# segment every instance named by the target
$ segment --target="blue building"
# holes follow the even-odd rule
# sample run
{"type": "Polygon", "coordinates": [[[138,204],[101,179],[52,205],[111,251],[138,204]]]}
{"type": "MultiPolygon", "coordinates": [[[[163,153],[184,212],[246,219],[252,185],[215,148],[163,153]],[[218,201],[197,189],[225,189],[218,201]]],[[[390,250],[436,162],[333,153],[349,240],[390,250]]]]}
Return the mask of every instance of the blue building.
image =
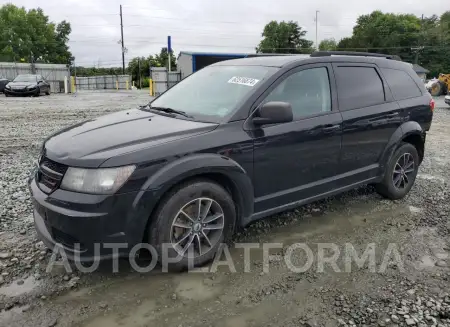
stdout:
{"type": "Polygon", "coordinates": [[[181,51],[177,59],[177,67],[181,74],[181,79],[182,79],[199,70],[205,67],[214,63],[226,60],[232,59],[243,58],[250,55],[247,53],[221,53],[199,52],[195,52],[181,51]]]}

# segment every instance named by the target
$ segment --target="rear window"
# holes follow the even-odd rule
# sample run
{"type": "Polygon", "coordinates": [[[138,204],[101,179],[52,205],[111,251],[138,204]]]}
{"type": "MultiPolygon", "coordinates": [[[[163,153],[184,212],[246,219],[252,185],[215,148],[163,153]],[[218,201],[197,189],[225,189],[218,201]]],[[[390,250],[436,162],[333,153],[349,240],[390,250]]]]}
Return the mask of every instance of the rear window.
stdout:
{"type": "Polygon", "coordinates": [[[395,100],[402,100],[410,98],[417,97],[423,95],[417,85],[409,74],[404,71],[400,70],[384,68],[381,70],[394,96],[395,100]]]}
{"type": "Polygon", "coordinates": [[[370,67],[342,66],[338,66],[335,71],[336,72],[339,106],[341,111],[371,106],[383,103],[385,100],[384,90],[382,81],[376,70],[370,67]]]}

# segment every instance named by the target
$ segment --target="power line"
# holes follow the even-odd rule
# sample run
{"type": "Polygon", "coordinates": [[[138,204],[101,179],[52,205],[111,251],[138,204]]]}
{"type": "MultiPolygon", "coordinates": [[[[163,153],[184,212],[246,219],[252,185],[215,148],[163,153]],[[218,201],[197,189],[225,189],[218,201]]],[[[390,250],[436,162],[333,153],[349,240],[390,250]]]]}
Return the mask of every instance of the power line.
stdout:
{"type": "Polygon", "coordinates": [[[90,17],[97,16],[95,17],[110,16],[116,16],[119,14],[115,13],[102,13],[100,14],[65,14],[60,16],[63,17],[90,17]]]}
{"type": "MultiPolygon", "coordinates": [[[[192,43],[176,42],[177,45],[193,46],[210,47],[243,48],[255,48],[255,45],[247,46],[243,46],[231,44],[230,45],[218,44],[198,44],[192,43]]],[[[414,45],[410,45],[387,47],[376,47],[370,46],[362,47],[354,47],[340,48],[343,49],[359,49],[357,50],[372,49],[378,50],[387,49],[405,49],[417,47],[415,43],[414,45]]],[[[165,45],[167,44],[163,41],[150,42],[143,40],[139,42],[143,44],[161,45],[165,45]]],[[[423,45],[424,48],[449,48],[450,46],[434,45],[423,45]]],[[[34,44],[46,45],[53,44],[61,44],[55,41],[49,42],[31,42],[34,44]]],[[[76,41],[82,43],[89,42],[97,44],[103,43],[104,44],[113,44],[110,42],[101,42],[93,40],[85,41],[76,41]]],[[[280,50],[284,49],[289,50],[297,49],[299,48],[270,48],[280,50]]],[[[11,44],[7,41],[5,42],[0,42],[0,44],[11,44]]]]}
{"type": "MultiPolygon", "coordinates": [[[[216,33],[212,32],[208,34],[206,30],[205,32],[196,33],[195,36],[207,36],[217,38],[225,38],[248,37],[261,37],[261,33],[251,33],[245,34],[239,33],[241,34],[233,33],[216,33]]],[[[83,42],[86,40],[112,40],[116,38],[113,36],[100,36],[98,37],[87,37],[82,40],[70,40],[68,41],[75,42],[83,42]]],[[[154,36],[150,37],[142,36],[130,36],[132,37],[127,37],[127,41],[132,39],[136,40],[138,39],[143,40],[156,39],[160,37],[154,36]]],[[[168,31],[177,34],[177,33],[172,30],[168,31]]],[[[166,32],[161,34],[166,35],[166,32]]]]}
{"type": "MultiPolygon", "coordinates": [[[[85,27],[87,28],[92,27],[113,27],[117,25],[106,23],[104,24],[71,24],[71,26],[76,27],[85,27]]],[[[132,24],[128,25],[123,26],[128,28],[132,27],[156,27],[160,28],[165,26],[158,25],[140,24],[132,24]]],[[[356,24],[357,23],[352,23],[350,24],[322,24],[319,26],[326,27],[355,26],[356,24]]],[[[241,28],[241,26],[243,22],[236,21],[236,22],[225,22],[227,23],[231,24],[236,25],[237,28],[241,28]]],[[[192,19],[177,19],[178,22],[192,22],[192,19]]],[[[260,24],[266,24],[270,22],[271,21],[266,21],[259,23],[255,23],[255,25],[260,24]]],[[[196,23],[202,23],[206,21],[204,21],[195,19],[196,23]]],[[[213,23],[226,23],[221,21],[217,21],[213,23]]],[[[305,27],[305,24],[301,24],[300,26],[305,27]]],[[[151,17],[146,17],[149,18],[153,18],[151,17]]],[[[132,15],[128,15],[126,16],[130,16],[132,15]]],[[[248,24],[248,22],[245,23],[248,24]]]]}

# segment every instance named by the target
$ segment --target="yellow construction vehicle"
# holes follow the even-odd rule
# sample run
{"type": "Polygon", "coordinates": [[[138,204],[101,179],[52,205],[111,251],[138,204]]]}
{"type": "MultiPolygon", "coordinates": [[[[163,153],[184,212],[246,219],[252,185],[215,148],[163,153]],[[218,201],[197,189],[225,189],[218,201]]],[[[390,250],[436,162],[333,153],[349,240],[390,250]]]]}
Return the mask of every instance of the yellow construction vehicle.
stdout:
{"type": "Polygon", "coordinates": [[[434,79],[429,81],[426,85],[426,87],[431,95],[434,96],[438,96],[443,95],[450,94],[450,74],[439,74],[439,75],[438,79],[434,79]]]}

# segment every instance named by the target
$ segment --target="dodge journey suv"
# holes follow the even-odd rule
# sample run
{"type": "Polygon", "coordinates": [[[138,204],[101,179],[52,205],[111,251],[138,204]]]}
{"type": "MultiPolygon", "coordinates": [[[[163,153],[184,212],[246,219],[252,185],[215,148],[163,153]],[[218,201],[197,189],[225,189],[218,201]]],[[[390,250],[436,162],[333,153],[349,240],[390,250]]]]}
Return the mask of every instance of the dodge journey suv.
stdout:
{"type": "Polygon", "coordinates": [[[211,65],[186,78],[144,107],[118,112],[83,122],[58,132],[44,141],[37,167],[29,182],[34,205],[34,221],[39,236],[47,246],[61,245],[69,258],[88,260],[111,257],[112,249],[102,246],[97,254],[94,245],[121,244],[117,254],[125,257],[136,244],[148,243],[161,258],[164,250],[179,259],[177,265],[185,268],[187,264],[202,265],[213,258],[221,243],[229,239],[235,229],[258,219],[366,184],[374,184],[381,195],[390,199],[400,199],[410,191],[423,158],[426,133],[432,122],[434,103],[423,84],[410,65],[388,55],[361,53],[316,52],[311,55],[255,57],[225,61],[211,65]]]}

